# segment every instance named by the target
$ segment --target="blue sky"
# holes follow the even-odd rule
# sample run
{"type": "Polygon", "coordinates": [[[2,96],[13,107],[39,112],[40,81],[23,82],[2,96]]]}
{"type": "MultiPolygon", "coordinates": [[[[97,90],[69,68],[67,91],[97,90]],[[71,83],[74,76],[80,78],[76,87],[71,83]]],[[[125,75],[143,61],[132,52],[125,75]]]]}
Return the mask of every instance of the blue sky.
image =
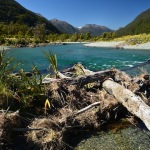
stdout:
{"type": "Polygon", "coordinates": [[[57,18],[57,19],[66,21],[76,27],[80,27],[85,25],[86,24],[94,24],[106,26],[112,29],[117,29],[126,25],[130,22],[138,15],[142,12],[150,8],[150,0],[15,0],[18,2],[23,6],[28,9],[34,12],[39,13],[45,17],[50,20],[50,19],[57,18]]]}

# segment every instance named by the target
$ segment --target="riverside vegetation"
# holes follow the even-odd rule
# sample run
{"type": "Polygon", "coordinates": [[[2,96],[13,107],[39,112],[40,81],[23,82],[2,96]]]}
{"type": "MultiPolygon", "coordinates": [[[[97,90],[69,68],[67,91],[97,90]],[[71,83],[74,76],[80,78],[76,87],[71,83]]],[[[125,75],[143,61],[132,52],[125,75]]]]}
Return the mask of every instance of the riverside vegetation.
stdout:
{"type": "MultiPolygon", "coordinates": [[[[82,130],[98,131],[108,124],[124,118],[128,118],[132,124],[136,126],[140,125],[141,120],[136,117],[147,121],[146,115],[138,116],[134,110],[134,105],[129,104],[134,102],[131,100],[138,95],[139,103],[147,103],[146,108],[149,109],[149,94],[150,84],[149,75],[145,74],[135,78],[132,78],[123,72],[116,69],[113,69],[95,72],[86,69],[81,64],[77,64],[60,72],[57,69],[57,57],[51,52],[48,54],[44,52],[46,57],[50,63],[53,74],[52,75],[42,76],[34,64],[32,70],[32,76],[30,76],[22,70],[16,74],[13,74],[13,70],[20,64],[17,64],[11,67],[9,65],[13,60],[13,58],[7,58],[7,51],[1,51],[0,54],[0,118],[0,148],[16,148],[20,149],[24,148],[29,149],[74,149],[70,143],[70,139],[74,134],[74,136],[82,130]],[[112,92],[115,92],[115,87],[120,88],[123,94],[117,97],[118,93],[115,97],[112,92]],[[124,98],[120,100],[118,99],[123,95],[124,91],[128,93],[124,94],[125,97],[125,101],[121,102],[124,98]],[[112,84],[111,86],[107,86],[108,82],[112,84]],[[133,95],[127,100],[129,94],[133,95]],[[113,87],[110,91],[109,89],[112,85],[113,87]],[[126,104],[128,105],[126,109],[126,104]],[[25,144],[20,144],[21,142],[25,144]]],[[[149,129],[149,124],[145,123],[149,129]]]]}
{"type": "Polygon", "coordinates": [[[105,32],[102,36],[98,37],[92,37],[90,33],[88,32],[85,34],[79,33],[71,34],[73,35],[67,34],[56,34],[47,32],[46,25],[44,24],[36,24],[36,26],[30,27],[26,26],[28,25],[23,25],[16,23],[11,22],[10,24],[1,23],[0,26],[0,44],[2,45],[23,46],[27,46],[31,44],[48,43],[53,42],[78,42],[93,41],[97,41],[100,39],[108,40],[112,39],[116,36],[115,33],[111,32],[109,33],[105,32]]]}
{"type": "Polygon", "coordinates": [[[52,33],[46,34],[46,29],[44,24],[38,24],[34,27],[30,28],[25,25],[24,26],[17,24],[12,23],[8,25],[4,24],[1,24],[0,27],[0,45],[16,47],[25,47],[29,46],[30,47],[39,46],[41,45],[42,46],[46,44],[54,43],[69,42],[89,42],[108,41],[125,41],[126,44],[133,45],[140,44],[148,42],[150,42],[150,34],[146,34],[130,35],[120,37],[119,38],[115,32],[104,32],[101,36],[93,37],[92,37],[88,31],[86,34],[79,33],[71,34],[73,35],[67,34],[56,34],[52,33]]]}
{"type": "Polygon", "coordinates": [[[89,42],[108,41],[125,41],[127,44],[132,45],[140,44],[148,42],[150,42],[150,34],[144,34],[146,33],[135,35],[128,35],[120,37],[119,38],[116,32],[104,32],[101,36],[93,37],[91,36],[90,32],[85,33],[87,34],[77,33],[71,35],[69,34],[60,34],[48,33],[45,24],[36,24],[36,26],[32,27],[28,27],[27,25],[23,25],[16,23],[11,22],[10,24],[1,23],[0,26],[0,45],[16,47],[23,47],[27,46],[32,47],[39,45],[37,46],[43,46],[43,44],[57,43],[66,42],[89,42]]]}

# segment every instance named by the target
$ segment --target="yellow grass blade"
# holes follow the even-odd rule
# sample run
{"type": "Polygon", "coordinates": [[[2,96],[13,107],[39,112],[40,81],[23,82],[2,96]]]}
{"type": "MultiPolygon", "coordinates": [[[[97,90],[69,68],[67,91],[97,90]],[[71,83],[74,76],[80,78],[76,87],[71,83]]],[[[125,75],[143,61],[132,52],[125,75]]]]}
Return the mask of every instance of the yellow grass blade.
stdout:
{"type": "Polygon", "coordinates": [[[45,104],[44,111],[45,109],[45,115],[46,113],[47,105],[49,109],[50,107],[51,109],[51,107],[50,103],[48,99],[46,99],[45,104]]]}

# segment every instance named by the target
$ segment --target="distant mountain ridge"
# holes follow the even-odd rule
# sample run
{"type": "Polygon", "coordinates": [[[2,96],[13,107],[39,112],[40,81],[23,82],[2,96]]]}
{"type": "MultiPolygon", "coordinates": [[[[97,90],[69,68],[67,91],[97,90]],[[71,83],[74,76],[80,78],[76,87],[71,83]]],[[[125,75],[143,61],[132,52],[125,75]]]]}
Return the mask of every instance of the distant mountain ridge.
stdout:
{"type": "Polygon", "coordinates": [[[29,27],[34,26],[36,25],[34,24],[40,23],[44,23],[46,25],[46,29],[49,31],[53,32],[54,33],[60,33],[60,31],[55,27],[45,18],[41,16],[40,15],[28,10],[22,6],[17,2],[14,0],[0,0],[0,22],[9,23],[11,22],[21,24],[25,24],[29,26],[29,27]]]}
{"type": "Polygon", "coordinates": [[[84,34],[88,32],[92,33],[91,34],[91,36],[99,36],[103,34],[105,32],[113,32],[114,30],[107,28],[109,27],[103,26],[102,26],[94,24],[86,24],[86,25],[80,28],[79,31],[79,32],[84,34]]]}
{"type": "Polygon", "coordinates": [[[70,24],[65,21],[63,21],[56,19],[51,19],[50,21],[57,29],[63,33],[70,34],[74,34],[74,33],[78,32],[78,30],[70,24]]]}
{"type": "Polygon", "coordinates": [[[119,29],[119,30],[116,31],[117,35],[121,36],[126,35],[132,35],[144,33],[148,33],[146,34],[150,33],[150,9],[149,9],[145,11],[140,14],[130,23],[124,27],[119,29]]]}
{"type": "Polygon", "coordinates": [[[103,34],[105,32],[113,32],[113,30],[112,30],[107,27],[94,24],[86,24],[85,26],[78,28],[73,26],[65,21],[63,21],[56,19],[51,19],[50,22],[59,30],[64,33],[69,34],[80,33],[87,34],[85,33],[90,32],[91,34],[91,36],[99,36],[103,34]]]}

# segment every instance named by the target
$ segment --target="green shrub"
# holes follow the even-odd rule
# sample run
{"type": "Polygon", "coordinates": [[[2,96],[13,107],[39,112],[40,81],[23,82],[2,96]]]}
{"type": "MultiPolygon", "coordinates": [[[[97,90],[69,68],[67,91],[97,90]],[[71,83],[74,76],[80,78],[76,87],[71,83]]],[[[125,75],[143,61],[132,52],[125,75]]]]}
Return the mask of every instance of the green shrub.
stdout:
{"type": "MultiPolygon", "coordinates": [[[[32,107],[29,105],[33,105],[33,101],[37,101],[37,105],[40,100],[43,104],[44,107],[44,102],[46,98],[45,95],[45,88],[46,87],[42,86],[42,76],[35,66],[33,66],[33,73],[31,77],[28,77],[25,72],[21,69],[17,77],[14,73],[13,75],[12,73],[14,70],[18,65],[19,64],[13,65],[11,68],[10,65],[14,59],[15,58],[11,58],[7,57],[7,55],[6,51],[2,50],[4,51],[0,51],[0,108],[9,107],[7,106],[12,106],[12,102],[14,104],[15,99],[18,105],[19,102],[19,105],[15,106],[16,108],[17,109],[29,107],[32,107]]],[[[41,108],[41,103],[40,106],[41,108]]]]}

